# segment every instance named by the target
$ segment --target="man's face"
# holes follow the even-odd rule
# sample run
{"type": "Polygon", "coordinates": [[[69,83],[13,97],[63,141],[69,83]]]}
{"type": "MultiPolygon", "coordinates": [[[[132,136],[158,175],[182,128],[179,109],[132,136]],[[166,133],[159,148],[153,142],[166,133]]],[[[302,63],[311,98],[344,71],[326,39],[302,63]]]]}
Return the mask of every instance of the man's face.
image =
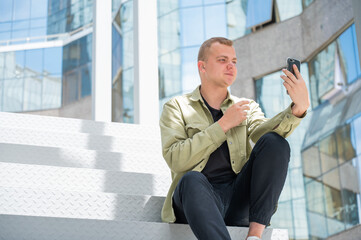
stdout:
{"type": "Polygon", "coordinates": [[[231,85],[234,81],[237,74],[237,70],[236,66],[237,60],[235,50],[233,46],[229,46],[225,45],[216,42],[211,45],[208,54],[208,58],[204,63],[204,67],[206,80],[210,83],[220,87],[227,87],[231,85]]]}

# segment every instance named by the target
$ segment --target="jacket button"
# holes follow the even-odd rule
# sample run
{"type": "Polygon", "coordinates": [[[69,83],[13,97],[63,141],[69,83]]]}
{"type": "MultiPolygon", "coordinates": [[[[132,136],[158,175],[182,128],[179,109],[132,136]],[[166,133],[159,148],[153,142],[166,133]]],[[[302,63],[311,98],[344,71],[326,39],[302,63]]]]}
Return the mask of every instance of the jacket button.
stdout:
{"type": "Polygon", "coordinates": [[[232,161],[232,164],[234,164],[234,161],[232,161]]]}
{"type": "Polygon", "coordinates": [[[202,168],[202,165],[199,167],[202,168]]]}

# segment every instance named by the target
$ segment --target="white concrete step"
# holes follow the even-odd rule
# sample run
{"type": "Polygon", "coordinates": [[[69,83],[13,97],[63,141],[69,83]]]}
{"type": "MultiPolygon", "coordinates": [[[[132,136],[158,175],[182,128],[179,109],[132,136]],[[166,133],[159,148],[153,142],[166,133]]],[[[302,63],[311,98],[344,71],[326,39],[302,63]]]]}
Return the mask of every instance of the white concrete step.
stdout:
{"type": "Polygon", "coordinates": [[[18,144],[0,143],[0,162],[17,163],[54,166],[65,167],[98,169],[129,172],[162,174],[170,174],[169,169],[163,157],[158,154],[149,154],[146,150],[135,152],[124,152],[126,153],[98,151],[75,148],[67,148],[47,147],[18,144]]]}
{"type": "Polygon", "coordinates": [[[129,138],[125,136],[119,137],[95,135],[80,133],[58,132],[43,131],[30,129],[6,128],[0,125],[0,143],[7,143],[28,145],[67,148],[76,148],[114,152],[135,152],[133,153],[141,152],[161,156],[161,144],[160,139],[133,138],[129,138]]]}
{"type": "MultiPolygon", "coordinates": [[[[0,215],[0,239],[13,240],[23,239],[32,240],[62,240],[66,239],[89,240],[145,240],[196,240],[189,226],[184,224],[177,224],[157,223],[143,222],[121,221],[109,221],[77,219],[19,216],[5,215],[0,215]]],[[[288,240],[288,232],[285,230],[266,228],[262,237],[263,240],[288,240]]],[[[245,239],[249,228],[235,227],[227,227],[232,239],[245,239]]]]}
{"type": "Polygon", "coordinates": [[[14,128],[31,129],[60,132],[83,133],[98,135],[115,136],[125,136],[129,138],[138,138],[149,139],[160,138],[159,126],[152,126],[138,125],[134,124],[97,122],[95,121],[78,119],[55,117],[43,116],[27,114],[15,113],[0,112],[0,117],[1,127],[6,128],[14,128]]]}
{"type": "Polygon", "coordinates": [[[0,187],[0,214],[30,216],[55,217],[85,219],[112,220],[141,221],[148,222],[161,222],[161,209],[165,198],[146,195],[129,195],[109,193],[91,192],[84,192],[62,191],[47,189],[36,189],[16,188],[0,187]]]}
{"type": "Polygon", "coordinates": [[[0,163],[0,187],[16,188],[47,189],[63,191],[94,192],[121,193],[119,194],[140,195],[166,196],[171,182],[170,174],[164,175],[111,171],[88,169],[47,166],[9,163],[0,163]]]}

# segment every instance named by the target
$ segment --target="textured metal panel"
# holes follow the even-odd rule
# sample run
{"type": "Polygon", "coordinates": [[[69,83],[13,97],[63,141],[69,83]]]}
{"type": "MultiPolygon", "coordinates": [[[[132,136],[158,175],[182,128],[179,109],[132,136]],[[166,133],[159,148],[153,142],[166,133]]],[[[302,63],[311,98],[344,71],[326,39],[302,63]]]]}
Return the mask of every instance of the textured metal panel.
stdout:
{"type": "Polygon", "coordinates": [[[137,139],[131,138],[94,135],[79,133],[48,132],[44,131],[27,129],[7,128],[4,128],[0,126],[0,142],[7,143],[54,147],[69,148],[79,148],[93,150],[117,152],[132,152],[136,153],[140,151],[147,152],[147,154],[161,155],[161,144],[160,139],[147,139],[141,138],[137,139]]]}
{"type": "Polygon", "coordinates": [[[170,174],[169,169],[163,157],[158,154],[147,154],[145,147],[143,152],[142,150],[135,153],[130,152],[123,153],[98,151],[75,148],[61,148],[47,147],[13,144],[0,143],[0,162],[19,163],[43,165],[67,167],[100,169],[118,171],[163,174],[170,174]]]}
{"type": "Polygon", "coordinates": [[[75,168],[70,168],[47,166],[21,164],[5,163],[0,163],[0,187],[15,188],[47,189],[65,191],[94,192],[102,192],[117,193],[135,195],[147,195],[166,196],[171,182],[170,175],[158,175],[139,173],[133,173],[75,168]]]}
{"type": "Polygon", "coordinates": [[[164,197],[113,194],[111,193],[85,192],[75,192],[35,189],[8,188],[0,187],[0,214],[34,216],[58,217],[71,218],[110,220],[121,220],[138,221],[161,222],[160,216],[161,210],[164,201],[164,197]]]}
{"type": "Polygon", "coordinates": [[[125,136],[129,138],[145,138],[149,139],[160,138],[160,131],[158,126],[148,126],[133,124],[97,122],[96,121],[86,120],[67,118],[33,115],[28,114],[14,113],[0,112],[0,118],[1,126],[5,128],[41,129],[48,131],[68,132],[75,133],[86,133],[98,135],[119,136],[125,136]]]}
{"type": "MultiPolygon", "coordinates": [[[[0,239],[13,240],[23,239],[30,240],[47,240],[51,239],[56,240],[72,239],[83,240],[120,240],[118,239],[127,240],[196,240],[189,226],[190,225],[178,224],[156,223],[142,222],[118,221],[84,220],[86,219],[70,219],[56,218],[38,217],[16,216],[0,215],[0,239]]],[[[262,238],[264,240],[288,240],[287,234],[287,230],[282,230],[266,228],[262,238]]],[[[249,228],[232,227],[228,227],[232,239],[245,239],[249,228]]]]}

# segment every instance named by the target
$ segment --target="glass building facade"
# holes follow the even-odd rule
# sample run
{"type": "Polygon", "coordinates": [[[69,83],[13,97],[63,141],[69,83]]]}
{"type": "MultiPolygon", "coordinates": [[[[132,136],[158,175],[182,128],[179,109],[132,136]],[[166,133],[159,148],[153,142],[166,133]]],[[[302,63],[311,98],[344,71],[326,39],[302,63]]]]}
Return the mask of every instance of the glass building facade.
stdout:
{"type": "Polygon", "coordinates": [[[71,36],[92,24],[93,0],[74,0],[70,1],[60,0],[10,0],[8,1],[0,1],[0,47],[16,46],[20,49],[23,45],[25,50],[7,51],[0,51],[0,111],[19,112],[45,110],[59,108],[87,96],[91,96],[92,33],[75,39],[69,42],[71,36]],[[49,43],[60,39],[67,43],[63,46],[53,47],[49,43]],[[28,43],[40,43],[34,47],[24,47],[28,43]]]}
{"type": "MultiPolygon", "coordinates": [[[[308,115],[301,124],[288,139],[291,147],[291,158],[287,180],[279,201],[279,208],[272,220],[273,226],[287,228],[291,239],[325,239],[329,236],[360,224],[361,209],[360,192],[361,160],[360,156],[361,142],[360,136],[361,110],[361,80],[359,60],[355,34],[355,27],[353,23],[343,33],[306,63],[301,64],[301,73],[309,88],[312,105],[308,111],[308,115]]],[[[283,73],[279,71],[256,80],[256,90],[257,100],[264,111],[267,117],[271,117],[286,108],[290,101],[279,76],[283,73]]]]}

